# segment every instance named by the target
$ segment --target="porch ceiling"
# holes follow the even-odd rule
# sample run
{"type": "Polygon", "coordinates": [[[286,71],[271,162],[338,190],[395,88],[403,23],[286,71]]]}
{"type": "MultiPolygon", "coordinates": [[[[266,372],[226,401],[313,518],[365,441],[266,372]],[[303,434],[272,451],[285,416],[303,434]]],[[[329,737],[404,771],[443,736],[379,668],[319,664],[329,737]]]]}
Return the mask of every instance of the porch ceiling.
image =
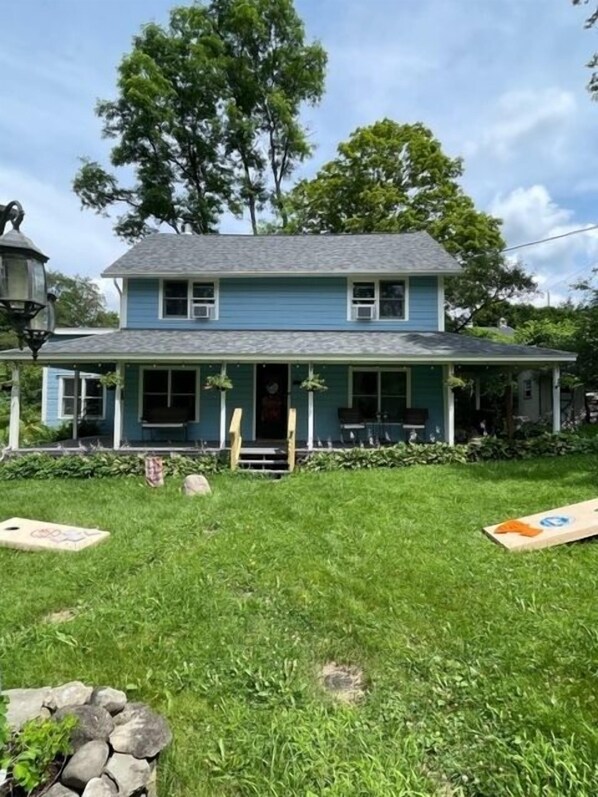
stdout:
{"type": "MultiPolygon", "coordinates": [[[[466,335],[442,332],[387,332],[371,331],[349,332],[247,330],[243,331],[197,330],[188,331],[168,330],[140,330],[124,329],[107,334],[80,338],[65,341],[51,340],[40,351],[39,362],[43,364],[93,362],[222,362],[267,362],[284,361],[297,362],[446,363],[535,364],[576,361],[574,353],[521,345],[498,343],[466,335]]],[[[28,351],[13,349],[0,352],[0,361],[30,361],[31,357],[28,351]]]]}

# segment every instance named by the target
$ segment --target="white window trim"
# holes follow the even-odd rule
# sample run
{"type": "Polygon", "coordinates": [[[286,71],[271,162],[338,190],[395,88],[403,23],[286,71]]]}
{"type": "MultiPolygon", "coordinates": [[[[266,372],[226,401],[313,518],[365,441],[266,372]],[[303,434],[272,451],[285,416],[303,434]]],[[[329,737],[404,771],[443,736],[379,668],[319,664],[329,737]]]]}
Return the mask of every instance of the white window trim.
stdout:
{"type": "MultiPolygon", "coordinates": [[[[348,407],[353,407],[353,373],[356,371],[363,372],[363,371],[380,373],[385,372],[404,372],[406,375],[406,408],[411,408],[411,368],[405,367],[381,367],[359,366],[349,366],[348,395],[348,407]]],[[[380,389],[378,389],[378,411],[380,411],[381,395],[380,389]]],[[[388,424],[402,425],[400,421],[393,421],[388,424]]]]}
{"type": "Polygon", "coordinates": [[[219,281],[215,279],[195,277],[190,279],[180,278],[174,275],[172,277],[160,279],[159,286],[159,299],[158,316],[159,320],[163,320],[177,322],[185,322],[191,320],[195,320],[192,315],[193,295],[193,283],[210,283],[214,285],[214,314],[210,321],[217,321],[219,318],[219,281]],[[187,316],[164,316],[164,283],[172,281],[181,282],[187,282],[187,316]]]}
{"type": "Polygon", "coordinates": [[[352,278],[347,281],[347,320],[356,323],[365,325],[368,322],[358,321],[353,317],[353,287],[355,283],[373,283],[375,293],[374,298],[375,316],[372,320],[383,324],[392,323],[404,323],[409,321],[410,291],[409,276],[389,276],[372,279],[365,277],[357,278],[359,277],[352,278]],[[405,294],[404,299],[405,315],[401,318],[380,318],[379,312],[380,300],[380,282],[403,282],[405,286],[405,294]]]}
{"type": "MultiPolygon", "coordinates": [[[[157,366],[141,366],[139,373],[138,398],[138,421],[141,422],[143,414],[144,376],[146,371],[161,370],[167,370],[171,372],[174,370],[186,370],[195,371],[196,376],[195,385],[196,394],[195,399],[195,418],[189,423],[198,423],[200,420],[200,366],[185,366],[169,364],[164,363],[157,366]]],[[[170,397],[171,376],[169,376],[169,399],[170,397]]]]}
{"type": "MultiPolygon", "coordinates": [[[[74,415],[63,415],[64,387],[64,380],[69,379],[74,379],[76,375],[60,374],[58,377],[58,420],[71,421],[74,419],[74,415]]],[[[90,373],[79,373],[78,377],[80,381],[80,394],[81,406],[84,406],[86,395],[85,383],[87,379],[92,379],[99,380],[101,375],[90,373]]],[[[98,416],[84,415],[79,416],[80,420],[85,418],[94,421],[102,421],[106,419],[106,407],[107,391],[105,386],[102,386],[102,415],[98,416]]]]}
{"type": "Polygon", "coordinates": [[[437,286],[438,310],[438,331],[443,332],[445,331],[445,287],[444,276],[438,277],[437,286]]]}
{"type": "Polygon", "coordinates": [[[526,378],[522,380],[522,392],[523,396],[522,397],[524,401],[529,401],[533,399],[533,387],[534,383],[533,378],[529,377],[531,378],[526,378]],[[527,392],[526,383],[529,383],[529,395],[526,395],[527,392]]]}

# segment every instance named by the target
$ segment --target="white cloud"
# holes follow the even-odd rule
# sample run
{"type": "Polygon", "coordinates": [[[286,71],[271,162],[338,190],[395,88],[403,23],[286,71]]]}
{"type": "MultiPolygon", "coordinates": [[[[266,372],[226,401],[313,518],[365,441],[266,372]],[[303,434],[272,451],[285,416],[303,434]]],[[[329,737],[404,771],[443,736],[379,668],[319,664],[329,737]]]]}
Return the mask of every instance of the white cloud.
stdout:
{"type": "Polygon", "coordinates": [[[116,239],[111,232],[111,222],[88,211],[80,211],[78,198],[67,188],[37,179],[28,174],[0,166],[0,182],[4,201],[19,199],[26,213],[22,229],[50,258],[49,267],[71,274],[77,273],[95,276],[127,249],[126,245],[116,239]]]}
{"type": "MultiPolygon", "coordinates": [[[[578,218],[572,209],[557,205],[545,185],[534,185],[527,188],[519,187],[504,195],[497,195],[490,205],[490,212],[503,220],[503,232],[510,246],[565,234],[592,225],[578,218]]],[[[513,255],[517,255],[534,275],[541,291],[550,291],[552,302],[562,301],[571,293],[569,285],[584,276],[589,276],[593,268],[598,267],[598,229],[588,231],[514,251],[513,255]]]]}
{"type": "Polygon", "coordinates": [[[521,148],[533,140],[534,145],[553,157],[561,154],[569,125],[576,106],[576,99],[572,93],[556,87],[550,87],[538,91],[530,90],[519,90],[509,91],[498,97],[486,125],[478,134],[475,140],[471,140],[465,144],[465,156],[473,156],[484,153],[500,160],[509,160],[517,157],[521,148]]]}

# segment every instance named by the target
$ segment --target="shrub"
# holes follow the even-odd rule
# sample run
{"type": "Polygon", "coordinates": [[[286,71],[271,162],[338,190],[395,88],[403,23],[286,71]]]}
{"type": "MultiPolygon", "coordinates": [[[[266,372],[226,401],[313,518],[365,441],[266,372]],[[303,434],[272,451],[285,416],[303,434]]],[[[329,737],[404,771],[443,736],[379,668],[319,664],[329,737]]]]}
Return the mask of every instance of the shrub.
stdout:
{"type": "Polygon", "coordinates": [[[562,433],[558,435],[546,434],[522,440],[510,440],[492,437],[487,437],[465,444],[450,446],[444,443],[424,444],[411,444],[401,443],[391,446],[379,448],[356,448],[311,454],[301,465],[302,469],[310,471],[317,471],[367,469],[379,467],[390,467],[395,468],[426,464],[449,464],[496,460],[524,459],[580,453],[598,453],[598,438],[591,438],[574,433],[562,433]]]}
{"type": "Polygon", "coordinates": [[[72,749],[70,739],[71,733],[77,722],[76,717],[66,717],[59,721],[52,719],[28,721],[21,730],[8,739],[0,754],[0,770],[4,771],[7,782],[12,794],[12,785],[20,786],[28,794],[46,783],[56,769],[60,767],[64,758],[72,749]]]}
{"type": "MultiPolygon", "coordinates": [[[[140,454],[128,454],[124,455],[107,453],[83,454],[66,454],[58,456],[40,453],[9,458],[0,462],[0,481],[7,481],[32,478],[45,479],[64,478],[83,479],[122,476],[145,476],[145,456],[140,454]]],[[[226,464],[215,455],[205,454],[198,457],[170,456],[163,458],[165,476],[184,476],[193,473],[215,473],[225,468],[226,464]]]]}

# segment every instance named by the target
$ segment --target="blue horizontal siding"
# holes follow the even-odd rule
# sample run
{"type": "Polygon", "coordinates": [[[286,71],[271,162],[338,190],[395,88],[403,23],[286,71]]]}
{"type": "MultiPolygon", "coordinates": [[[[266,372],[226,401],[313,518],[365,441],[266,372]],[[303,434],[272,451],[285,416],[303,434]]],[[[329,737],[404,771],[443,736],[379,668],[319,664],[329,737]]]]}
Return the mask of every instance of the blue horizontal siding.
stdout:
{"type": "MultiPolygon", "coordinates": [[[[55,428],[67,422],[60,418],[59,395],[59,382],[62,377],[73,377],[73,369],[63,369],[47,366],[46,390],[42,397],[46,425],[55,428]]],[[[96,422],[102,435],[111,434],[113,430],[114,420],[114,391],[105,391],[105,419],[96,422]]],[[[79,372],[91,374],[93,370],[82,367],[79,372]]]]}
{"type": "Polygon", "coordinates": [[[159,279],[128,279],[126,328],[255,330],[262,329],[306,330],[349,330],[434,331],[439,329],[437,277],[411,277],[409,281],[409,305],[408,320],[359,322],[347,320],[347,279],[342,277],[327,278],[303,277],[285,277],[281,278],[235,278],[219,280],[219,319],[207,322],[188,320],[159,319],[159,279]]]}
{"type": "MultiPolygon", "coordinates": [[[[316,444],[326,445],[328,441],[338,442],[340,438],[337,409],[349,405],[349,365],[314,364],[314,370],[324,378],[328,387],[327,391],[314,394],[314,432],[316,444]]],[[[426,440],[444,437],[443,381],[442,366],[411,366],[411,406],[428,409],[430,417],[425,434],[426,440]]],[[[227,393],[226,401],[227,409],[226,429],[227,437],[233,410],[239,406],[243,411],[242,435],[245,440],[254,440],[254,365],[240,364],[228,367],[228,373],[233,382],[233,389],[227,393]]],[[[142,437],[139,413],[140,365],[130,364],[125,367],[123,429],[123,442],[140,441],[142,437]]],[[[212,442],[219,440],[220,406],[220,394],[216,391],[201,390],[199,398],[200,410],[199,422],[189,425],[189,440],[212,442]]],[[[308,394],[298,386],[307,375],[307,365],[292,364],[290,368],[291,387],[289,405],[297,409],[297,437],[301,442],[307,439],[307,418],[308,394]]],[[[47,425],[55,427],[65,423],[59,417],[59,380],[61,376],[72,376],[72,370],[48,367],[47,388],[44,398],[47,425]]],[[[106,391],[106,419],[98,422],[102,434],[111,435],[113,431],[114,407],[114,391],[106,391]]],[[[200,367],[200,384],[204,384],[207,376],[220,372],[220,364],[209,364],[200,367]]],[[[393,430],[393,438],[402,437],[400,428],[393,430]]],[[[164,433],[157,432],[156,440],[164,433]]]]}
{"type": "MultiPolygon", "coordinates": [[[[220,430],[220,393],[216,390],[204,390],[203,386],[208,376],[220,372],[220,364],[201,364],[200,372],[199,421],[189,425],[188,434],[189,439],[198,443],[213,443],[219,440],[220,430]]],[[[233,411],[237,406],[243,409],[242,436],[246,439],[252,439],[253,429],[252,419],[253,395],[253,366],[249,364],[241,364],[236,366],[229,366],[228,373],[233,383],[233,389],[227,392],[226,401],[226,430],[227,438],[233,411]]],[[[139,441],[143,438],[140,420],[141,366],[131,364],[125,366],[124,406],[123,419],[123,441],[128,442],[139,441]]],[[[181,433],[156,430],[152,432],[155,439],[181,439],[181,433]]],[[[185,367],[178,363],[169,365],[165,364],[159,366],[178,368],[185,367]]],[[[145,439],[149,441],[150,433],[146,430],[145,439]]]]}
{"type": "MultiPolygon", "coordinates": [[[[315,364],[314,369],[326,382],[329,390],[314,394],[314,432],[315,444],[325,447],[329,441],[340,442],[338,408],[348,406],[350,365],[315,364]]],[[[411,406],[428,409],[430,417],[425,433],[420,439],[443,438],[443,385],[442,366],[412,366],[411,370],[411,406]]],[[[226,431],[227,440],[232,413],[237,406],[243,410],[242,435],[245,441],[254,441],[254,365],[240,364],[227,368],[234,388],[226,393],[227,416],[226,431]]],[[[125,367],[123,438],[125,442],[140,441],[142,437],[139,415],[140,366],[131,364],[125,367]]],[[[212,442],[219,440],[220,396],[218,391],[200,390],[200,421],[189,426],[189,440],[212,442]]],[[[303,442],[307,440],[307,393],[299,388],[299,384],[307,375],[307,366],[292,364],[290,368],[291,385],[289,405],[297,409],[297,439],[303,442]]],[[[220,371],[219,363],[200,366],[200,384],[204,384],[207,376],[220,371]]],[[[392,427],[392,436],[395,441],[404,437],[401,427],[392,427]]],[[[156,439],[177,439],[171,432],[156,432],[156,439]]],[[[176,363],[171,367],[182,367],[176,363]]]]}

